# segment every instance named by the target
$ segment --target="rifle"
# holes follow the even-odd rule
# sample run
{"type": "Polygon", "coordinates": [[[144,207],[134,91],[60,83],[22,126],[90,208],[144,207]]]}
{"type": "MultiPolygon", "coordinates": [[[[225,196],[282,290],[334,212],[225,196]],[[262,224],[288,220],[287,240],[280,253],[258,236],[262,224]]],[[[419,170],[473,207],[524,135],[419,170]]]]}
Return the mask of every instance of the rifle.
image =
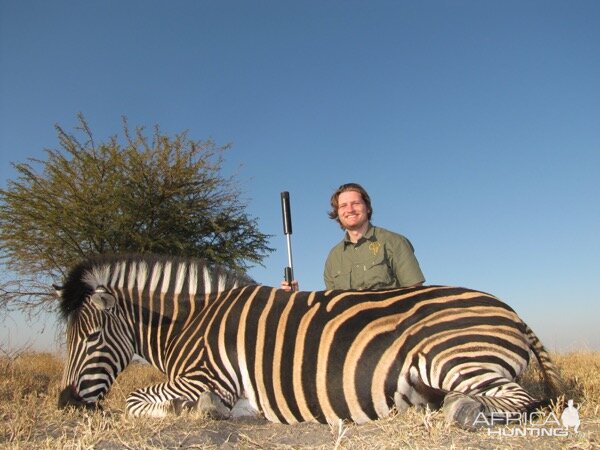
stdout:
{"type": "Polygon", "coordinates": [[[284,269],[284,280],[289,283],[289,284],[293,291],[292,281],[294,280],[291,242],[292,226],[289,192],[281,192],[281,204],[282,208],[283,230],[286,236],[288,259],[288,265],[284,269]]]}

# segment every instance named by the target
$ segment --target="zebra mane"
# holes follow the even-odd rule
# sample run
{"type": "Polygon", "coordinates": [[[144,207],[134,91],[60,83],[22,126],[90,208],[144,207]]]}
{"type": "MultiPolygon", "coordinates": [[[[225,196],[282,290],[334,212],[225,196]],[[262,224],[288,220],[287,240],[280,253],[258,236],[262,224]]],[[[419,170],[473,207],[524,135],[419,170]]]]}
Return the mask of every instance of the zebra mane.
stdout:
{"type": "Polygon", "coordinates": [[[69,273],[61,290],[60,310],[62,318],[66,319],[81,306],[86,296],[91,295],[99,286],[126,289],[136,288],[141,290],[149,286],[152,291],[157,290],[181,293],[185,281],[187,285],[187,292],[201,295],[257,283],[242,272],[237,272],[224,266],[210,263],[204,260],[195,258],[147,254],[127,254],[125,255],[100,255],[91,257],[77,264],[69,273]]]}

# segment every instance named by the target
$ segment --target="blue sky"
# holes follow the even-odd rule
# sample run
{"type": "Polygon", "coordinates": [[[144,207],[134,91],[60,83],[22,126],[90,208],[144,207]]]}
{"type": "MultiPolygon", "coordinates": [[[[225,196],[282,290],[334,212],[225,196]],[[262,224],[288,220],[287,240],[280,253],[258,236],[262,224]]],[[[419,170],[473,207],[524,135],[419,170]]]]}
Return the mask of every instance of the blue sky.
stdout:
{"type": "MultiPolygon", "coordinates": [[[[44,155],[43,148],[58,148],[54,124],[73,131],[79,111],[85,115],[97,141],[120,132],[124,114],[131,125],[158,126],[170,135],[187,129],[191,139],[213,138],[218,144],[232,143],[224,169],[225,175],[237,174],[249,210],[277,251],[249,273],[263,284],[278,285],[288,259],[281,222],[280,191],[290,191],[293,228],[292,242],[295,273],[305,291],[323,289],[322,271],[327,252],[342,236],[340,228],[326,216],[330,194],[343,182],[360,182],[373,198],[374,223],[403,234],[412,241],[428,284],[461,285],[494,293],[513,306],[552,350],[600,349],[600,295],[598,291],[600,242],[600,3],[596,1],[279,1],[0,1],[0,184],[15,176],[10,163],[44,155]]],[[[22,323],[21,317],[12,317],[0,338],[15,345],[25,338],[41,347],[50,345],[53,327],[22,323]]]]}

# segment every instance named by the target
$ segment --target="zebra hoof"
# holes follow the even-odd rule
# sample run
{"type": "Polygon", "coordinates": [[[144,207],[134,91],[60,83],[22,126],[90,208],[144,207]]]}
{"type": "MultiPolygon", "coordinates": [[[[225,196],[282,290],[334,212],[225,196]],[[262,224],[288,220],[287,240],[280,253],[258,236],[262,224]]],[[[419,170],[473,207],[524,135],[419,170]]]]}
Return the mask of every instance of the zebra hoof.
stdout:
{"type": "Polygon", "coordinates": [[[216,420],[228,419],[230,416],[230,409],[226,407],[220,398],[212,392],[204,392],[199,395],[198,399],[195,403],[195,408],[200,415],[216,420]]]}
{"type": "Polygon", "coordinates": [[[481,428],[487,423],[483,414],[485,410],[484,405],[464,394],[454,392],[448,394],[444,400],[443,409],[447,422],[455,424],[464,429],[472,431],[481,428]]]}
{"type": "Polygon", "coordinates": [[[194,407],[195,403],[185,398],[176,398],[171,401],[171,411],[177,416],[178,416],[185,412],[190,411],[194,407]]]}

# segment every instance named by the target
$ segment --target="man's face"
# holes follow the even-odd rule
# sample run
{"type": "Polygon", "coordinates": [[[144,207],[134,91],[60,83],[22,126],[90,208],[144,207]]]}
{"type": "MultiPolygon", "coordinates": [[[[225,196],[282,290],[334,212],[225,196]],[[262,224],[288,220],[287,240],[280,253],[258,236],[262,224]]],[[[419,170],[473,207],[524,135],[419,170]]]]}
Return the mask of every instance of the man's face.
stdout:
{"type": "Polygon", "coordinates": [[[360,193],[355,191],[344,191],[338,197],[338,217],[343,227],[348,230],[358,230],[365,226],[368,222],[368,209],[360,193]]]}

